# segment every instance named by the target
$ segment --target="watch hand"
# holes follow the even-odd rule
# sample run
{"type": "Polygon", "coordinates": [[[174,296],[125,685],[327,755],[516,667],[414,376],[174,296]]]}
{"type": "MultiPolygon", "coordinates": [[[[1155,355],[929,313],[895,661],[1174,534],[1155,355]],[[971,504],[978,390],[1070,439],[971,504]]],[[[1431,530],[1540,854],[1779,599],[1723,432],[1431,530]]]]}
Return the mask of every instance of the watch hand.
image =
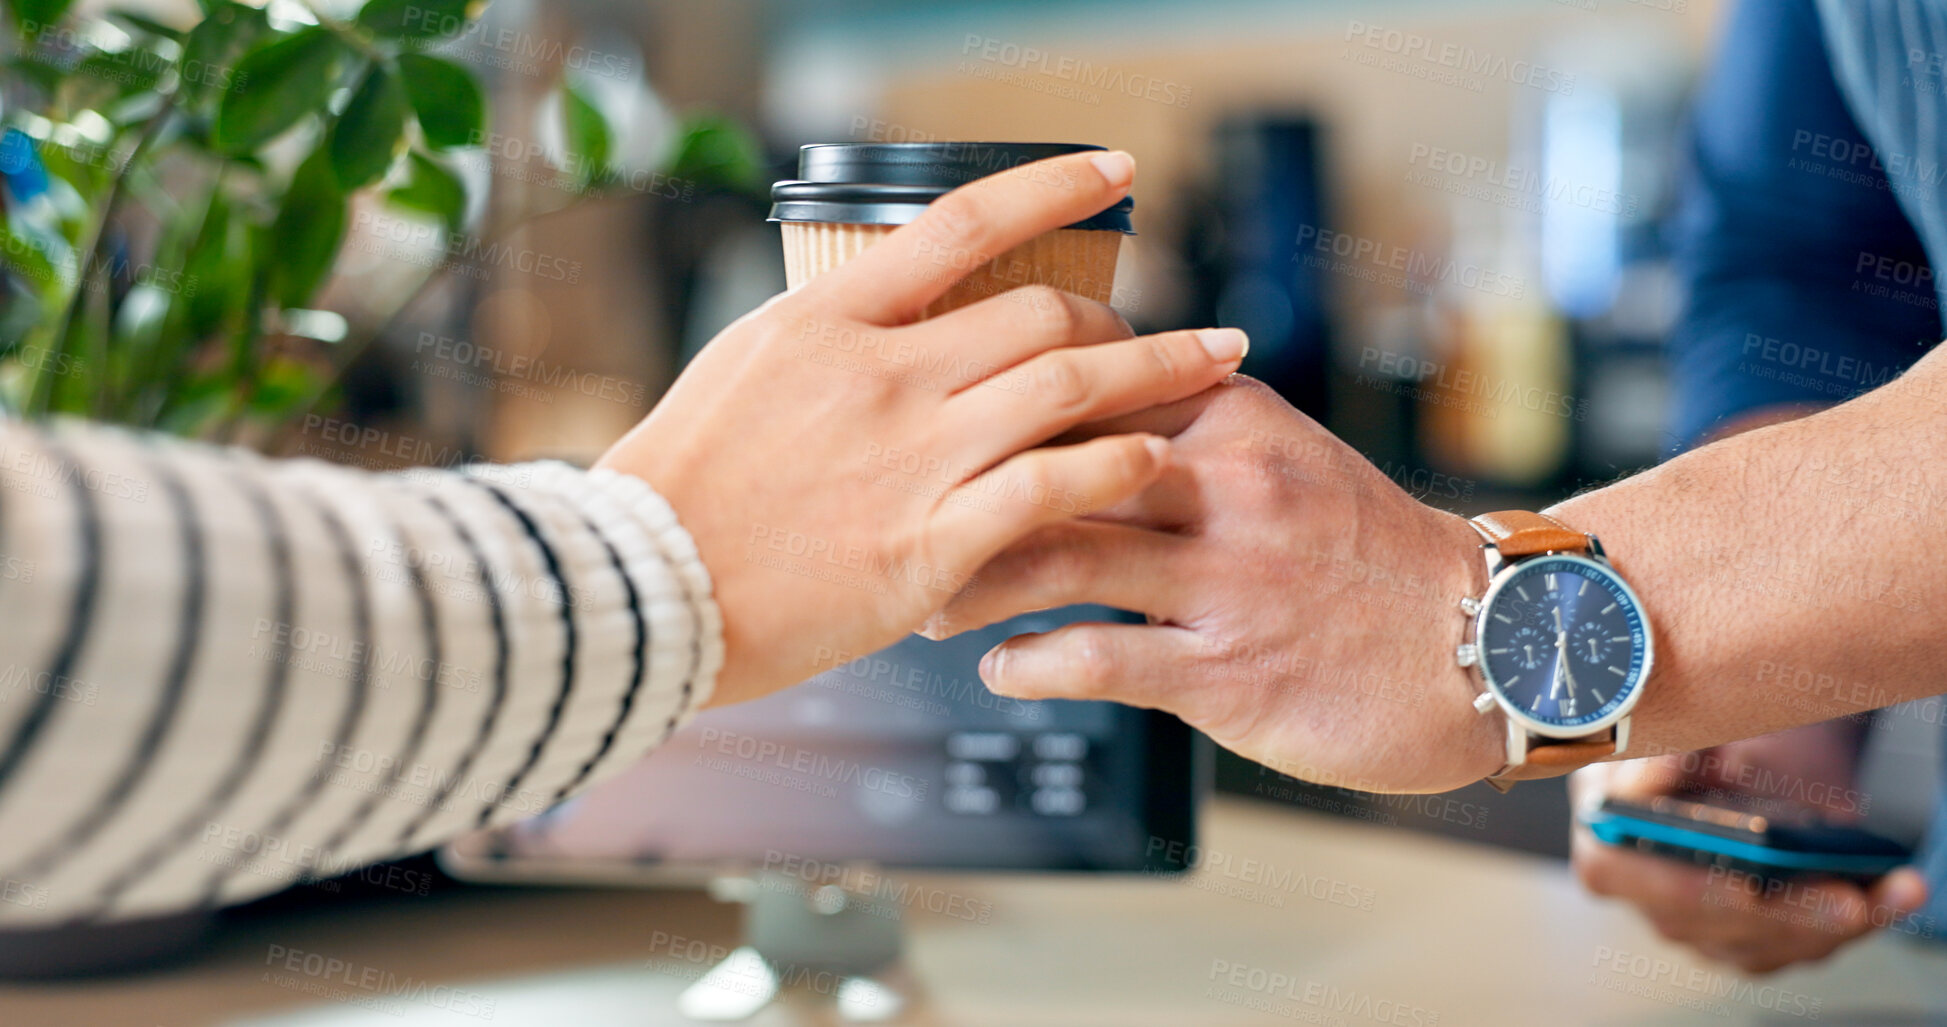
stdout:
{"type": "Polygon", "coordinates": [[[1559,673],[1554,676],[1551,685],[1549,695],[1551,699],[1557,696],[1562,686],[1567,664],[1565,649],[1563,645],[1564,636],[1558,636],[1557,653],[1557,667],[1564,673],[1559,673]]]}
{"type": "Polygon", "coordinates": [[[1561,636],[1561,663],[1563,680],[1567,687],[1570,699],[1574,699],[1576,690],[1572,674],[1571,662],[1566,655],[1566,633],[1561,636]]]}

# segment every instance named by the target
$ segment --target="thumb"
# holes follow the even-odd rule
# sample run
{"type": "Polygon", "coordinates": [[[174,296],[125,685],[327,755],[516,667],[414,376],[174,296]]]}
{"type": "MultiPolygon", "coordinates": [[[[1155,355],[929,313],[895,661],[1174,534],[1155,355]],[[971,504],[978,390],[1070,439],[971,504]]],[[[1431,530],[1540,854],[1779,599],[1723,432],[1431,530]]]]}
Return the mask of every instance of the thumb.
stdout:
{"type": "Polygon", "coordinates": [[[1914,867],[1902,867],[1891,872],[1874,885],[1870,892],[1870,897],[1874,904],[1891,912],[1895,918],[1910,915],[1922,907],[1928,899],[1929,889],[1925,877],[1914,867]]]}
{"type": "Polygon", "coordinates": [[[1604,784],[1604,795],[1639,802],[1659,796],[1677,794],[1687,780],[1682,757],[1653,757],[1617,762],[1609,764],[1613,769],[1604,784]]]}

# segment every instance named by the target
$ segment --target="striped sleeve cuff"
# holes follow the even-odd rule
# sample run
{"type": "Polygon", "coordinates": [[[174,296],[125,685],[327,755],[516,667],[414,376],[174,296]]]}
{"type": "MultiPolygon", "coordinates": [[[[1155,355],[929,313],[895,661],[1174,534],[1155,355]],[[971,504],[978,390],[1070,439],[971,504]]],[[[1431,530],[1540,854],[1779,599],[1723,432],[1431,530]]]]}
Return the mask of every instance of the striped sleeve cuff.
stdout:
{"type": "MultiPolygon", "coordinates": [[[[583,514],[614,549],[635,587],[650,627],[649,686],[660,695],[674,689],[675,723],[685,722],[710,700],[723,660],[722,617],[713,595],[712,582],[693,541],[666,500],[641,479],[606,469],[583,471],[556,460],[516,465],[481,465],[466,469],[470,476],[556,496],[583,514]]],[[[645,739],[650,746],[661,738],[645,739]]]]}

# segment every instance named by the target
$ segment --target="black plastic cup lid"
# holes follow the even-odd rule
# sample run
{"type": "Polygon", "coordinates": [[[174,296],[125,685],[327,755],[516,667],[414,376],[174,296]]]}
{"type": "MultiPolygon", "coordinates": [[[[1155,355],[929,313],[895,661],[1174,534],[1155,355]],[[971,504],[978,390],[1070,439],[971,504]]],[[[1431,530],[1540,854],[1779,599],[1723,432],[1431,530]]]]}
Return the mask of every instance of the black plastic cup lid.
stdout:
{"type": "MultiPolygon", "coordinates": [[[[912,222],[931,201],[968,182],[1024,164],[1073,153],[1105,150],[1096,145],[1053,143],[937,142],[933,143],[839,143],[803,145],[800,152],[799,179],[776,182],[772,189],[771,221],[896,225],[912,222]]],[[[1068,228],[1134,233],[1130,217],[1135,201],[1127,196],[1111,207],[1068,228]]]]}

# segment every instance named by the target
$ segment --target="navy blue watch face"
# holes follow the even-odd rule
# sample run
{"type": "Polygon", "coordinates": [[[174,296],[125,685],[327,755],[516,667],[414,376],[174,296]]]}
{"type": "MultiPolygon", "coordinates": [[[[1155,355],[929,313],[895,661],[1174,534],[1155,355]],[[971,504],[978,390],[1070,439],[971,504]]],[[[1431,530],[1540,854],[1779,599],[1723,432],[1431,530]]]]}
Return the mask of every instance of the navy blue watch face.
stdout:
{"type": "Polygon", "coordinates": [[[1648,659],[1648,639],[1641,609],[1617,577],[1600,565],[1572,558],[1544,557],[1524,562],[1491,599],[1481,615],[1479,638],[1482,666],[1489,685],[1525,715],[1543,723],[1566,728],[1591,724],[1617,709],[1640,686],[1648,659]]]}

